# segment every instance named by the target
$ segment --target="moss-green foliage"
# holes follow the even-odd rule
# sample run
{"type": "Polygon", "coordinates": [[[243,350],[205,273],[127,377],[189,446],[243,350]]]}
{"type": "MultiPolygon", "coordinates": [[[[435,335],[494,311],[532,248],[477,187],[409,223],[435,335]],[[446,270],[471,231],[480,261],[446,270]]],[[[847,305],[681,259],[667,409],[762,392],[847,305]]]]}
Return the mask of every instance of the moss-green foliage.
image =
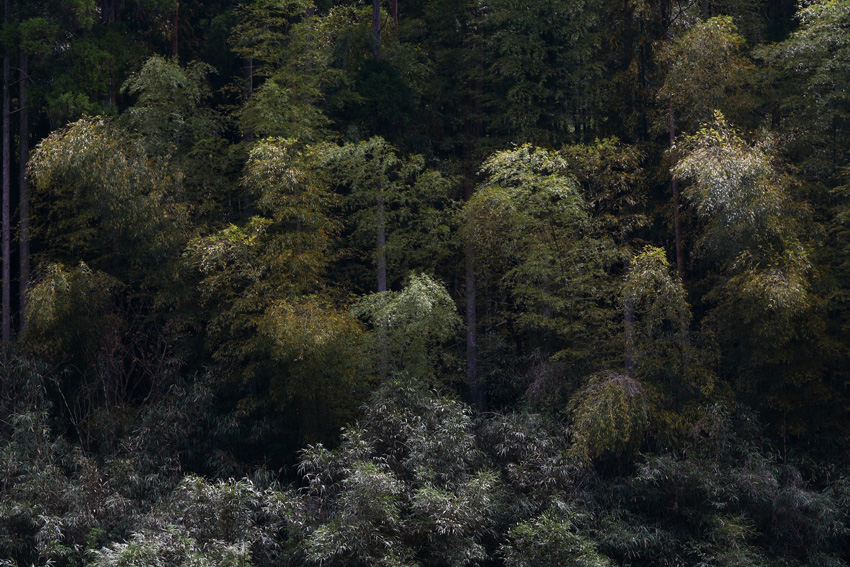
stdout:
{"type": "Polygon", "coordinates": [[[384,138],[375,137],[366,141],[339,146],[331,144],[318,146],[313,151],[337,192],[343,196],[342,211],[344,222],[341,264],[336,268],[343,274],[354,259],[356,270],[349,276],[365,291],[375,290],[375,269],[361,273],[363,263],[377,266],[381,254],[385,256],[388,285],[390,289],[399,285],[415,267],[434,269],[446,258],[450,234],[448,213],[450,181],[436,170],[426,168],[423,156],[404,156],[384,138]],[[382,228],[386,238],[384,249],[377,246],[377,233],[382,228]]]}
{"type": "Polygon", "coordinates": [[[633,378],[608,372],[603,372],[591,377],[586,387],[573,398],[572,420],[573,446],[572,450],[581,460],[610,456],[627,456],[641,445],[648,420],[648,404],[640,383],[633,378]]]}
{"type": "Polygon", "coordinates": [[[771,162],[769,141],[760,146],[750,146],[718,114],[713,125],[706,127],[689,140],[685,156],[674,169],[674,174],[691,184],[685,191],[685,196],[704,223],[697,250],[719,264],[720,270],[714,286],[704,297],[716,306],[705,321],[718,336],[735,321],[745,326],[747,333],[727,335],[721,342],[730,360],[737,364],[734,374],[741,390],[761,393],[765,404],[784,414],[782,428],[799,428],[798,416],[788,423],[787,416],[800,408],[795,399],[799,386],[808,385],[810,396],[824,400],[828,396],[821,384],[823,379],[817,364],[809,359],[815,347],[803,345],[824,344],[817,338],[822,331],[818,299],[812,284],[811,248],[801,229],[806,210],[793,199],[788,187],[789,181],[771,162]]]}
{"type": "Polygon", "coordinates": [[[678,37],[662,52],[662,62],[667,68],[665,81],[657,96],[665,108],[672,103],[676,119],[684,126],[693,128],[711,120],[714,111],[721,111],[733,117],[741,115],[750,102],[744,86],[752,66],[741,54],[746,40],[739,34],[731,16],[716,16],[693,26],[678,37]]]}
{"type": "Polygon", "coordinates": [[[781,86],[775,96],[781,100],[786,122],[782,125],[794,134],[788,145],[789,157],[811,175],[814,181],[824,181],[838,172],[842,164],[847,164],[847,142],[850,130],[846,66],[850,53],[850,33],[848,29],[849,6],[846,1],[829,0],[813,2],[801,7],[797,15],[799,26],[785,41],[761,48],[758,52],[775,70],[781,86]]]}
{"type": "Polygon", "coordinates": [[[413,274],[400,292],[383,292],[361,297],[353,307],[353,314],[369,322],[372,327],[372,363],[377,370],[406,376],[418,383],[432,385],[447,381],[452,374],[451,356],[440,348],[456,337],[460,326],[460,320],[454,302],[444,287],[425,274],[413,274]]]}
{"type": "Polygon", "coordinates": [[[595,238],[588,228],[588,216],[575,179],[569,174],[564,159],[556,153],[524,145],[519,149],[495,153],[483,166],[488,179],[465,205],[461,214],[462,234],[474,247],[476,269],[482,281],[492,286],[487,298],[494,306],[490,327],[501,327],[506,323],[533,348],[536,341],[555,339],[548,349],[557,358],[582,367],[587,364],[590,353],[605,355],[612,314],[601,297],[605,272],[616,254],[609,241],[595,238]]]}
{"type": "Polygon", "coordinates": [[[608,558],[598,553],[593,542],[575,533],[574,528],[570,521],[570,511],[562,509],[563,505],[544,513],[532,520],[520,523],[507,534],[511,541],[501,549],[505,559],[505,565],[509,567],[545,567],[549,566],[592,567],[604,567],[612,564],[608,558]]]}
{"type": "Polygon", "coordinates": [[[34,184],[34,199],[43,216],[37,220],[37,236],[52,242],[53,258],[72,263],[82,260],[97,268],[111,271],[113,275],[145,279],[159,275],[150,265],[159,265],[175,257],[186,238],[186,207],[175,199],[181,180],[180,172],[171,168],[165,156],[149,157],[141,143],[106,119],[84,119],[56,132],[41,143],[31,158],[30,169],[34,184]],[[122,268],[127,263],[127,273],[122,268]]]}
{"type": "Polygon", "coordinates": [[[0,565],[70,567],[136,565],[503,567],[564,565],[833,567],[850,563],[848,466],[848,151],[848,1],[789,1],[555,0],[380,1],[380,51],[369,3],[337,0],[52,0],[15,3],[0,36],[10,64],[11,257],[4,259],[13,323],[27,323],[13,343],[0,345],[0,565]],[[33,216],[26,220],[25,185],[15,175],[28,166],[33,216]],[[25,283],[24,237],[29,224],[33,267],[25,283]],[[682,191],[679,216],[670,207],[671,175],[682,191]],[[28,164],[17,142],[28,129],[33,152],[28,164]],[[685,262],[675,274],[668,260],[682,242],[685,262]],[[477,411],[458,401],[471,392],[477,411]],[[27,312],[14,300],[26,288],[27,312]]]}
{"type": "Polygon", "coordinates": [[[731,412],[720,407],[704,408],[683,456],[663,455],[647,457],[634,477],[624,482],[615,481],[598,505],[607,510],[603,512],[600,549],[618,560],[638,565],[671,565],[703,562],[710,565],[839,565],[844,562],[836,553],[841,548],[835,544],[844,537],[847,526],[840,499],[835,498],[833,491],[844,484],[839,480],[834,487],[818,490],[806,485],[797,469],[778,461],[753,443],[761,435],[751,414],[737,410],[731,412]]]}

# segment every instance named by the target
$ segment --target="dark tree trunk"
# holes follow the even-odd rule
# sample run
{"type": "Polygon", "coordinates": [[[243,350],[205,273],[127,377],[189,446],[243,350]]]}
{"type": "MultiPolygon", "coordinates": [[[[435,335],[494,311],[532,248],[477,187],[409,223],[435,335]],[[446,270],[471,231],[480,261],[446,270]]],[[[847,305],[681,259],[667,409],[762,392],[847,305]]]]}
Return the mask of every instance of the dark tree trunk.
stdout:
{"type": "MultiPolygon", "coordinates": [[[[252,99],[253,95],[253,58],[249,57],[243,59],[242,71],[243,73],[243,102],[246,103],[252,99]]],[[[244,133],[244,140],[249,142],[253,141],[254,137],[252,130],[246,130],[244,133]]]]}
{"type": "Polygon", "coordinates": [[[624,307],[624,315],[625,347],[624,351],[625,365],[624,363],[626,375],[632,376],[634,361],[634,304],[632,299],[626,299],[624,307]]]}
{"type": "MultiPolygon", "coordinates": [[[[680,281],[684,282],[684,256],[681,233],[680,206],[680,194],[678,181],[674,178],[672,182],[673,214],[673,218],[677,269],[680,281]]],[[[669,100],[668,113],[669,140],[671,147],[674,145],[676,134],[673,101],[669,100]]]]}
{"type": "Polygon", "coordinates": [[[377,210],[378,216],[376,225],[376,257],[377,279],[377,292],[383,292],[387,291],[387,271],[386,250],[385,201],[382,187],[379,187],[379,194],[377,204],[377,210]]]}
{"type": "Polygon", "coordinates": [[[22,51],[20,55],[19,113],[20,129],[19,184],[20,242],[19,306],[20,311],[19,318],[20,329],[24,331],[26,324],[26,295],[28,288],[30,268],[30,224],[29,201],[29,189],[27,173],[29,150],[29,125],[27,89],[28,78],[28,59],[26,54],[22,51]]]}
{"type": "Polygon", "coordinates": [[[373,12],[372,16],[372,29],[374,45],[373,50],[374,57],[377,61],[381,59],[381,25],[380,4],[380,0],[373,0],[372,5],[373,12]]]}
{"type": "MultiPolygon", "coordinates": [[[[2,280],[2,341],[7,344],[11,339],[11,217],[10,213],[11,203],[10,189],[11,190],[10,167],[11,160],[10,97],[10,57],[8,50],[4,52],[3,65],[3,99],[2,168],[3,172],[2,193],[2,255],[3,261],[2,280]]],[[[7,26],[11,23],[11,0],[5,0],[4,7],[4,21],[7,26]]]]}
{"type": "Polygon", "coordinates": [[[172,43],[171,47],[172,53],[172,57],[176,59],[179,57],[179,0],[175,4],[175,10],[172,33],[172,43]]]}
{"type": "Polygon", "coordinates": [[[391,12],[393,20],[394,25],[394,29],[398,29],[399,22],[398,7],[398,0],[391,0],[391,12]]]}
{"type": "MultiPolygon", "coordinates": [[[[475,66],[464,96],[465,117],[464,122],[464,200],[468,201],[472,196],[475,178],[474,148],[478,140],[483,138],[482,106],[483,90],[483,81],[481,75],[481,63],[483,56],[480,37],[476,34],[471,37],[467,48],[475,54],[475,66]]],[[[480,411],[484,411],[487,405],[485,385],[480,380],[477,351],[477,310],[475,256],[474,242],[468,241],[465,247],[465,263],[464,276],[465,282],[466,355],[467,377],[471,403],[480,411]]]]}

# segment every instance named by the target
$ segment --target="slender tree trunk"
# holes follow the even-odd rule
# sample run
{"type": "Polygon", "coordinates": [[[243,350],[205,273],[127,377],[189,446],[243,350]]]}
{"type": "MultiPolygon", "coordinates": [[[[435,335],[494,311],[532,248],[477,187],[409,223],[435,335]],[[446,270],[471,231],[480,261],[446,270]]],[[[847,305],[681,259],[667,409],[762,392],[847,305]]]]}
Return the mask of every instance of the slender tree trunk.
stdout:
{"type": "MultiPolygon", "coordinates": [[[[10,192],[11,188],[10,169],[11,158],[10,99],[10,57],[7,49],[4,53],[3,64],[3,102],[2,167],[3,172],[2,191],[2,253],[3,261],[2,280],[2,341],[7,344],[11,339],[11,217],[10,213],[11,203],[10,192]]],[[[4,0],[4,23],[9,26],[11,20],[11,0],[4,0]]]]}
{"type": "MultiPolygon", "coordinates": [[[[680,193],[678,180],[674,178],[672,182],[673,214],[673,218],[677,269],[680,281],[684,282],[684,256],[681,233],[680,206],[680,193]]],[[[676,133],[673,102],[671,97],[669,103],[668,114],[669,139],[671,147],[674,145],[676,133]]]]}
{"type": "Polygon", "coordinates": [[[20,309],[19,320],[20,329],[24,330],[26,326],[26,305],[30,268],[30,234],[29,189],[27,174],[29,151],[29,126],[27,88],[28,78],[28,59],[26,53],[21,50],[20,57],[19,111],[20,131],[19,188],[20,238],[19,308],[20,309]]]}
{"type": "Polygon", "coordinates": [[[398,29],[399,24],[398,5],[398,0],[391,0],[391,12],[394,24],[394,29],[398,29]]]}
{"type": "MultiPolygon", "coordinates": [[[[483,136],[482,110],[483,84],[480,67],[483,56],[480,38],[476,34],[466,47],[477,55],[474,76],[470,78],[464,103],[466,110],[464,144],[464,200],[468,201],[472,196],[475,181],[474,146],[483,136]]],[[[477,346],[477,310],[475,256],[474,242],[468,241],[465,247],[465,267],[464,271],[466,303],[465,315],[466,323],[466,356],[467,376],[470,399],[479,411],[485,411],[487,402],[485,385],[481,383],[478,365],[477,346]]]]}
{"type": "MultiPolygon", "coordinates": [[[[253,95],[253,57],[248,57],[243,60],[242,70],[243,74],[243,101],[246,103],[252,99],[253,95]]],[[[248,142],[253,141],[253,132],[249,130],[244,132],[244,140],[248,142]]]]}
{"type": "Polygon", "coordinates": [[[476,284],[474,255],[474,245],[467,241],[465,253],[465,285],[466,303],[465,316],[467,328],[466,339],[466,362],[470,393],[473,402],[480,411],[484,411],[486,402],[482,385],[480,384],[477,360],[477,321],[476,298],[476,284]]]}
{"type": "Polygon", "coordinates": [[[173,58],[177,59],[179,55],[179,0],[175,2],[175,10],[172,33],[172,46],[171,44],[172,56],[173,58]]]}
{"type": "Polygon", "coordinates": [[[632,376],[634,361],[634,303],[632,299],[626,299],[624,307],[624,320],[625,342],[625,350],[624,354],[625,362],[624,366],[627,375],[632,376]]]}
{"type": "Polygon", "coordinates": [[[381,25],[380,4],[380,0],[373,0],[372,5],[373,12],[372,16],[372,29],[374,45],[373,52],[375,60],[381,60],[381,25]]]}
{"type": "MultiPolygon", "coordinates": [[[[377,278],[377,292],[387,292],[387,272],[386,249],[386,221],[385,200],[383,190],[383,186],[379,185],[377,207],[378,217],[376,225],[376,256],[377,278]]],[[[379,333],[379,370],[381,378],[386,378],[388,373],[389,346],[388,344],[387,329],[382,326],[379,333]]]]}
{"type": "Polygon", "coordinates": [[[376,225],[376,257],[377,279],[377,292],[383,292],[387,291],[387,272],[386,249],[385,205],[385,201],[383,191],[383,187],[379,187],[379,194],[377,204],[378,217],[376,225]]]}

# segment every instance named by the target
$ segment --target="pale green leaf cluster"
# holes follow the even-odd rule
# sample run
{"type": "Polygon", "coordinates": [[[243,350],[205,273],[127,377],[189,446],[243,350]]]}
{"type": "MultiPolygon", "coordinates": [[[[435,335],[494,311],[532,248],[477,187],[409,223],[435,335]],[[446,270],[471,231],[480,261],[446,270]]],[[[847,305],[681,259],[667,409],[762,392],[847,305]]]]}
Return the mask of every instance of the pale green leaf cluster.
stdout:
{"type": "Polygon", "coordinates": [[[413,379],[432,384],[438,381],[441,346],[455,338],[460,328],[461,322],[454,302],[444,286],[426,274],[412,274],[401,292],[390,291],[368,295],[359,299],[351,309],[354,315],[367,321],[372,327],[378,357],[387,356],[388,370],[409,375],[413,379]]]}
{"type": "Polygon", "coordinates": [[[552,333],[565,343],[565,349],[555,356],[578,361],[588,354],[592,344],[604,333],[609,313],[599,307],[606,267],[616,255],[609,241],[595,238],[589,230],[589,217],[577,183],[568,172],[565,160],[558,153],[525,145],[520,148],[496,153],[487,160],[481,170],[488,177],[465,206],[461,214],[461,234],[474,247],[478,274],[496,283],[513,308],[499,315],[530,332],[552,333]]]}
{"type": "Polygon", "coordinates": [[[717,16],[701,22],[684,32],[662,54],[662,62],[668,66],[664,82],[656,97],[666,103],[671,100],[676,118],[694,126],[710,120],[715,111],[720,110],[729,113],[736,111],[744,102],[743,87],[748,73],[752,70],[752,64],[740,54],[745,42],[738,32],[731,16],[717,16]]]}
{"type": "Polygon", "coordinates": [[[640,447],[649,420],[649,406],[641,384],[633,378],[611,372],[601,372],[591,377],[586,387],[573,398],[571,405],[573,444],[571,451],[584,461],[605,456],[620,456],[627,455],[640,447]]]}

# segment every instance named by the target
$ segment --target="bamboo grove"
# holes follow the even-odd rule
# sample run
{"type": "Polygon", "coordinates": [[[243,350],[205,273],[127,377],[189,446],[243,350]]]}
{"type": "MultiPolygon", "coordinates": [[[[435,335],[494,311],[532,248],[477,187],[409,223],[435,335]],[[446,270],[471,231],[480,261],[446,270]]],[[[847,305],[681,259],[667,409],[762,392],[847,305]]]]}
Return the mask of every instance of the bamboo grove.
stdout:
{"type": "Polygon", "coordinates": [[[850,556],[850,0],[728,0],[4,0],[1,197],[0,202],[0,566],[505,566],[846,566],[850,556]]]}

